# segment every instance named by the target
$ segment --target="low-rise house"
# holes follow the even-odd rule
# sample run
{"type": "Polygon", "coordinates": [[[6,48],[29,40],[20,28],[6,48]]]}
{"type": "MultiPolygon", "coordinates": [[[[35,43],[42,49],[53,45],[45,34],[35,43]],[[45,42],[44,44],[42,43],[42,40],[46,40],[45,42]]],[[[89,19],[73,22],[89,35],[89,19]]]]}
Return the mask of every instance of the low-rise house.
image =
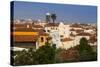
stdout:
{"type": "Polygon", "coordinates": [[[95,34],[97,32],[92,29],[87,29],[89,30],[84,30],[84,32],[92,34],[95,34]]]}
{"type": "Polygon", "coordinates": [[[51,41],[51,37],[49,37],[49,35],[45,33],[39,34],[32,32],[14,32],[13,35],[13,46],[19,47],[30,48],[35,47],[33,48],[37,49],[42,46],[46,44],[44,43],[48,43],[46,42],[51,43],[50,39],[51,41]],[[23,35],[23,33],[24,33],[24,34],[23,35]]]}
{"type": "Polygon", "coordinates": [[[97,44],[97,40],[96,36],[91,36],[89,39],[89,44],[92,46],[96,46],[97,44]]]}
{"type": "Polygon", "coordinates": [[[67,49],[72,48],[70,47],[74,47],[73,43],[73,39],[69,38],[65,38],[61,39],[62,48],[67,49]]]}
{"type": "Polygon", "coordinates": [[[73,28],[70,29],[70,34],[76,35],[77,34],[75,29],[73,28]]]}
{"type": "Polygon", "coordinates": [[[46,24],[48,24],[44,21],[34,21],[34,25],[42,25],[40,26],[45,27],[46,24]]]}
{"type": "Polygon", "coordinates": [[[44,32],[40,32],[42,33],[39,33],[38,44],[39,48],[40,47],[46,44],[46,43],[50,43],[51,45],[51,39],[53,39],[49,36],[50,35],[44,32]]]}
{"type": "Polygon", "coordinates": [[[16,47],[30,48],[36,48],[37,42],[38,33],[36,32],[13,32],[13,46],[16,47]]]}
{"type": "Polygon", "coordinates": [[[33,23],[32,28],[33,29],[43,29],[43,26],[39,25],[34,25],[33,23]]]}
{"type": "Polygon", "coordinates": [[[88,33],[82,32],[84,33],[78,33],[75,37],[75,45],[78,45],[81,38],[83,38],[83,37],[87,39],[88,41],[91,35],[92,34],[88,33]]]}
{"type": "Polygon", "coordinates": [[[32,28],[32,23],[18,23],[16,24],[15,22],[13,25],[12,23],[13,30],[26,28],[32,28]]]}
{"type": "Polygon", "coordinates": [[[54,31],[58,31],[59,29],[58,30],[59,23],[49,23],[45,25],[45,29],[46,33],[49,33],[54,31]]]}
{"type": "Polygon", "coordinates": [[[50,43],[51,37],[50,39],[49,34],[45,33],[44,31],[40,29],[41,30],[37,29],[37,31],[35,28],[35,30],[31,28],[26,28],[28,27],[24,28],[26,27],[22,28],[18,27],[20,28],[14,29],[16,30],[11,31],[12,40],[14,48],[15,47],[22,47],[27,48],[31,48],[35,47],[33,48],[38,49],[40,46],[45,45],[46,42],[50,43]]]}
{"type": "Polygon", "coordinates": [[[79,29],[83,29],[83,27],[79,24],[74,24],[70,25],[70,27],[76,30],[79,29]]]}
{"type": "Polygon", "coordinates": [[[84,30],[82,29],[72,29],[74,28],[70,29],[71,34],[77,35],[76,34],[84,32],[84,30]]]}

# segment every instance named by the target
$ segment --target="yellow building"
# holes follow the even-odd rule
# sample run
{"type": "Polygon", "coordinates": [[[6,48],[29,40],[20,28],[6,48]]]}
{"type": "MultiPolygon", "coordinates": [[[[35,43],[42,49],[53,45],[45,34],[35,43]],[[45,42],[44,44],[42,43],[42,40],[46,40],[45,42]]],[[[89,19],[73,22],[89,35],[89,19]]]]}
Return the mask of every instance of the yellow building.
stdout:
{"type": "Polygon", "coordinates": [[[44,29],[40,28],[42,29],[38,29],[38,27],[41,28],[38,26],[32,26],[37,28],[35,28],[35,29],[30,26],[31,27],[27,27],[27,24],[17,24],[13,27],[15,27],[11,33],[11,34],[13,38],[14,43],[12,44],[15,44],[17,46],[23,46],[21,47],[26,46],[28,49],[28,47],[32,47],[35,46],[36,48],[36,49],[44,45],[46,45],[44,44],[48,42],[49,44],[51,40],[52,39],[48,36],[50,35],[46,33],[45,34],[44,29]]]}
{"type": "Polygon", "coordinates": [[[16,31],[12,32],[12,33],[15,44],[14,42],[15,46],[17,42],[17,46],[18,44],[18,43],[22,45],[23,48],[25,43],[25,47],[28,47],[26,48],[31,47],[32,47],[33,43],[36,48],[37,49],[42,46],[46,44],[47,43],[51,43],[51,37],[48,36],[50,35],[44,32],[39,33],[41,32],[36,32],[30,31],[32,32],[25,31],[27,32],[23,31],[16,31]]]}
{"type": "Polygon", "coordinates": [[[51,36],[50,38],[49,34],[45,33],[41,33],[38,40],[39,46],[39,47],[45,45],[47,43],[51,43],[51,36]]]}

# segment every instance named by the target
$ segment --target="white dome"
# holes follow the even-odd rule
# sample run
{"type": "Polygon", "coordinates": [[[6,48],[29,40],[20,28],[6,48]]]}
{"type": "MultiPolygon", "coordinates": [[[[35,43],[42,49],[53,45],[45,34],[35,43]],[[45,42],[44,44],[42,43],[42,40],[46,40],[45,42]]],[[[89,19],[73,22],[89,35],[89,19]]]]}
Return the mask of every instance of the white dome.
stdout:
{"type": "Polygon", "coordinates": [[[46,15],[50,15],[50,13],[46,13],[46,15]]]}

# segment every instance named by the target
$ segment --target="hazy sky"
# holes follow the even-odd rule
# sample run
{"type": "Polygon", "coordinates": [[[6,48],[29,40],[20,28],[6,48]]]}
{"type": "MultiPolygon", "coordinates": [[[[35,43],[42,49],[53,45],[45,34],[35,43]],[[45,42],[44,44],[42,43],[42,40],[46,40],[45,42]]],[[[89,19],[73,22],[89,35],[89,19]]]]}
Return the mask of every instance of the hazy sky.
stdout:
{"type": "Polygon", "coordinates": [[[14,4],[14,19],[27,19],[31,18],[36,20],[38,19],[45,20],[45,14],[49,12],[51,13],[55,13],[57,16],[57,21],[73,22],[90,23],[96,23],[97,21],[97,7],[95,6],[91,6],[77,5],[61,4],[57,4],[43,3],[29,2],[15,1],[14,4]]]}

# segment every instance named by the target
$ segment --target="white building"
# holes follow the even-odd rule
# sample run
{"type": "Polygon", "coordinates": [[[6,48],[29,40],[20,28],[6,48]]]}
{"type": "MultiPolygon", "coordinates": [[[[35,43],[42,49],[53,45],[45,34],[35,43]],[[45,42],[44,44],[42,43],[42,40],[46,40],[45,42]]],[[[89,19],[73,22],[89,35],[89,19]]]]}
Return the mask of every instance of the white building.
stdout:
{"type": "MultiPolygon", "coordinates": [[[[80,39],[84,37],[88,40],[89,40],[92,32],[96,32],[92,30],[86,30],[82,28],[82,26],[78,24],[77,26],[77,24],[73,25],[65,25],[61,22],[62,23],[49,23],[45,26],[45,30],[47,34],[48,32],[52,38],[52,43],[57,45],[55,46],[58,48],[70,49],[69,48],[79,45],[80,39]]],[[[91,45],[94,45],[98,43],[93,43],[95,44],[91,43],[91,45]]]]}
{"type": "Polygon", "coordinates": [[[69,25],[64,25],[62,22],[60,23],[58,29],[59,27],[59,32],[60,36],[64,37],[62,38],[69,37],[70,33],[70,29],[69,25]]]}
{"type": "Polygon", "coordinates": [[[92,34],[88,33],[83,32],[85,33],[80,33],[75,36],[75,45],[78,45],[81,38],[83,38],[83,37],[87,39],[88,41],[91,35],[92,34]]]}
{"type": "Polygon", "coordinates": [[[60,48],[68,49],[75,46],[73,45],[74,43],[73,39],[69,38],[63,38],[65,39],[61,39],[61,41],[62,47],[60,48]]]}
{"type": "Polygon", "coordinates": [[[69,29],[69,25],[65,25],[61,22],[62,23],[49,23],[45,26],[45,30],[47,34],[48,32],[51,36],[52,38],[52,42],[54,45],[55,43],[57,48],[61,48],[63,43],[65,43],[64,41],[62,44],[61,39],[68,37],[69,37],[70,33],[69,29]]]}

